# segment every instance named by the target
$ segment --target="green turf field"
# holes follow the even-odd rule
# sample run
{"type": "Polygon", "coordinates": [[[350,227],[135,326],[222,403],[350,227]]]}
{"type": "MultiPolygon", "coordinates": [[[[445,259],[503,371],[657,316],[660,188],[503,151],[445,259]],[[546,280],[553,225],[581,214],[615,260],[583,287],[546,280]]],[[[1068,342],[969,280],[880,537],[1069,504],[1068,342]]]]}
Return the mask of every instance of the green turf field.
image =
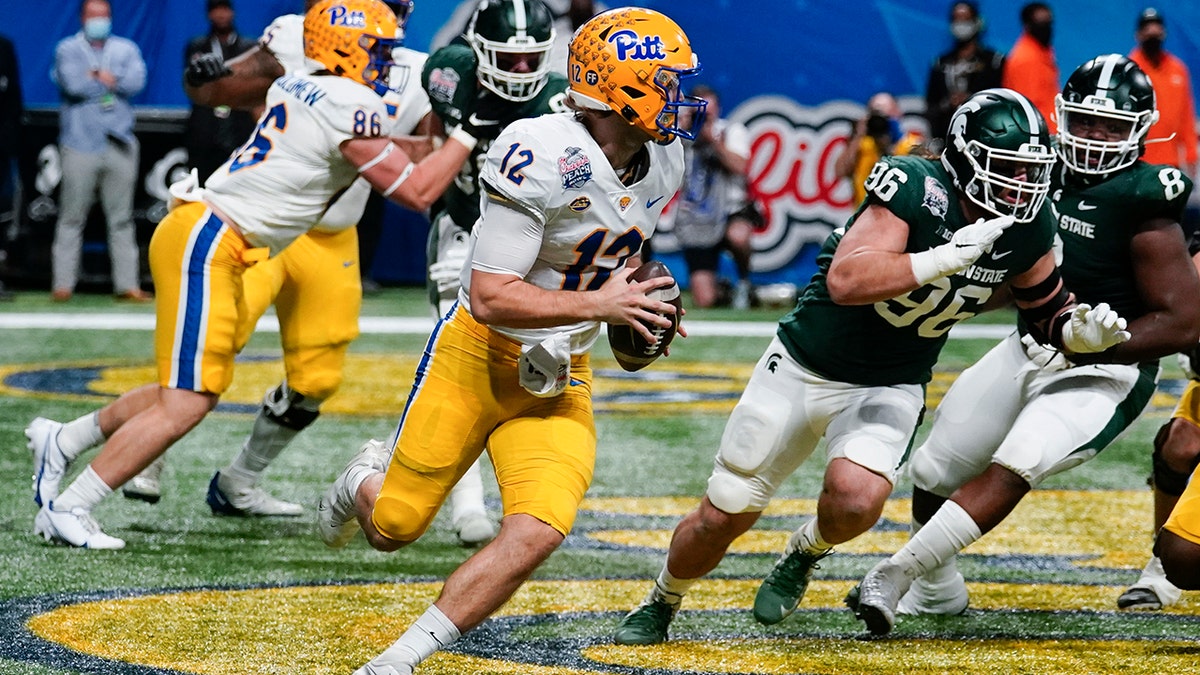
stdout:
{"type": "MultiPolygon", "coordinates": [[[[1144,562],[1150,542],[1149,447],[1182,384],[1174,364],[1166,361],[1160,395],[1133,429],[1094,461],[1049,481],[1002,526],[969,549],[960,562],[972,593],[972,608],[963,617],[907,619],[886,640],[863,640],[864,629],[840,604],[845,591],[883,554],[892,552],[906,539],[908,483],[902,481],[880,525],[823,563],[799,613],[772,629],[757,626],[748,613],[754,592],[792,529],[813,511],[822,469],[820,453],[791,478],[778,502],[712,575],[689,595],[673,627],[674,642],[659,648],[616,648],[608,640],[617,619],[639,601],[660,567],[671,528],[702,494],[726,416],[782,309],[693,311],[687,321],[726,323],[730,337],[696,335],[673,346],[672,355],[631,378],[616,369],[602,341],[595,354],[599,447],[595,480],[572,536],[500,615],[422,668],[421,673],[921,673],[1194,672],[1200,652],[1200,602],[1187,593],[1181,605],[1163,614],[1118,614],[1114,600],[1144,562]]],[[[112,496],[95,513],[105,530],[128,541],[123,552],[83,551],[48,545],[31,535],[30,459],[22,429],[37,414],[66,421],[103,404],[111,396],[152,378],[152,332],[141,328],[110,330],[88,325],[114,312],[147,326],[153,310],[114,304],[107,296],[80,296],[71,306],[52,305],[44,293],[25,293],[0,308],[0,479],[8,487],[0,492],[0,673],[348,673],[392,642],[436,594],[439,580],[468,556],[441,518],[424,539],[397,554],[377,554],[359,538],[344,550],[326,550],[315,533],[312,518],[238,520],[212,517],[202,499],[211,473],[231,459],[248,430],[256,400],[282,373],[276,333],[259,333],[248,348],[223,407],[169,452],[163,501],[153,506],[112,496]],[[6,328],[16,316],[51,321],[66,308],[76,314],[65,328],[6,328]]],[[[366,333],[353,346],[343,391],[269,470],[264,485],[281,496],[312,505],[363,440],[391,433],[425,335],[366,333]]],[[[989,339],[951,339],[929,394],[932,405],[956,373],[992,345],[989,339]]],[[[391,319],[427,316],[420,291],[392,289],[365,302],[364,316],[391,319]]],[[[494,510],[499,506],[494,484],[487,494],[494,510]]]]}

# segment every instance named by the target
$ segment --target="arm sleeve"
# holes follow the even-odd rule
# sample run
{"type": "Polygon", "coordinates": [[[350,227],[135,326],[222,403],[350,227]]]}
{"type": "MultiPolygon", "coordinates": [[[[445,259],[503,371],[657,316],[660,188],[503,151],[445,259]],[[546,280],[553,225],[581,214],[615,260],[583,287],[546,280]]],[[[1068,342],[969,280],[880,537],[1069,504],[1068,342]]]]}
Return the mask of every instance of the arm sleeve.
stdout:
{"type": "Polygon", "coordinates": [[[478,235],[471,268],[490,273],[515,275],[523,279],[528,273],[536,260],[541,248],[544,230],[544,225],[526,212],[503,200],[493,198],[489,194],[489,199],[485,202],[480,221],[475,228],[478,235]]]}

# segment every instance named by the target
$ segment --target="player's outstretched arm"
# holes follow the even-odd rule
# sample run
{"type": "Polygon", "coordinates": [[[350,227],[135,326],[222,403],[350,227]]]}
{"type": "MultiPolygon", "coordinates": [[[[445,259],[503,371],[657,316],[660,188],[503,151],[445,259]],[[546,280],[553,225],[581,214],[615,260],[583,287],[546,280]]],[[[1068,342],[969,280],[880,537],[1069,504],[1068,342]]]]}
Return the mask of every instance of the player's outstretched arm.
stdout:
{"type": "Polygon", "coordinates": [[[461,131],[455,131],[443,145],[418,162],[414,162],[405,151],[389,138],[355,138],[342,142],[341,149],[343,156],[358,168],[360,174],[382,195],[404,206],[419,211],[427,210],[446,189],[470,154],[477,142],[475,138],[461,131]]]}
{"type": "Polygon", "coordinates": [[[210,68],[208,63],[191,64],[185,76],[185,93],[194,104],[213,107],[225,105],[235,109],[254,110],[262,106],[268,89],[275,80],[285,74],[285,70],[273,54],[259,45],[223,64],[223,69],[210,68]],[[193,68],[198,72],[192,73],[193,68]]]}

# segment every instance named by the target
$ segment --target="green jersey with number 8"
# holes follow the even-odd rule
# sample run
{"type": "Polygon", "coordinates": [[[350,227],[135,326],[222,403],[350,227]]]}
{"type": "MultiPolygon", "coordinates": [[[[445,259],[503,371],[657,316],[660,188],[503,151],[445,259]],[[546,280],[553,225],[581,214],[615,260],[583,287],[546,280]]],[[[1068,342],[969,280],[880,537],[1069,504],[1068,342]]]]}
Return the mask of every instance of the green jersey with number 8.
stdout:
{"type": "MultiPolygon", "coordinates": [[[[1054,219],[1044,205],[1032,222],[1011,226],[994,244],[992,250],[963,272],[933,281],[906,294],[870,305],[848,306],[832,302],[825,278],[844,231],[836,230],[827,239],[817,257],[817,272],[800,296],[796,308],[779,322],[778,334],[791,355],[805,367],[826,379],[860,385],[877,386],[927,383],[952,325],[976,315],[998,287],[1030,267],[1053,247],[1054,219]]],[[[883,206],[908,224],[910,230],[905,251],[913,254],[947,243],[954,232],[967,224],[952,178],[938,161],[910,156],[886,157],[876,164],[866,182],[867,197],[845,227],[851,228],[861,212],[871,205],[883,206]]]]}

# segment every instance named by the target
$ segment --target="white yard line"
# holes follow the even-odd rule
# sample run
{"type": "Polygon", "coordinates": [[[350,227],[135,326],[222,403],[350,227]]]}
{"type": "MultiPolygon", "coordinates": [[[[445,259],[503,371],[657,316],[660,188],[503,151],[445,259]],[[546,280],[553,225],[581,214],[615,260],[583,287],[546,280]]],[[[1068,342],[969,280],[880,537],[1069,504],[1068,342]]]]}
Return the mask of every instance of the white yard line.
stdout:
{"type": "MultiPolygon", "coordinates": [[[[153,330],[155,321],[154,315],[110,313],[0,313],[0,330],[21,329],[88,330],[153,330]]],[[[687,321],[686,325],[689,335],[700,337],[769,337],[775,334],[776,322],[759,322],[687,321]]],[[[360,318],[360,329],[362,334],[427,334],[433,329],[433,319],[413,317],[385,317],[365,316],[360,318]]],[[[998,340],[1012,332],[1013,326],[1005,324],[956,325],[950,332],[950,337],[958,339],[983,339],[998,340]]],[[[255,329],[260,332],[278,332],[279,326],[275,316],[264,316],[255,329]]]]}

